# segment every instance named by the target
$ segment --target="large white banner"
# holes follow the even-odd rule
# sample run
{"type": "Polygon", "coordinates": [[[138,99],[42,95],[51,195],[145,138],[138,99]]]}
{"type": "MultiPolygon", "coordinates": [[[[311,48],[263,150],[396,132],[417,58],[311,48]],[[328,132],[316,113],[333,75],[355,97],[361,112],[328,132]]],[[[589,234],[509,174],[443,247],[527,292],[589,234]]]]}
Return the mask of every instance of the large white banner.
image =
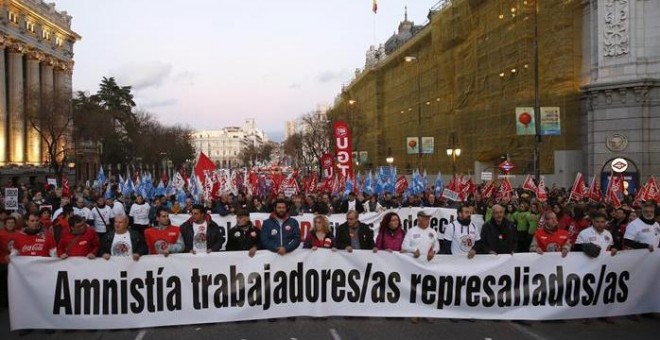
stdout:
{"type": "MultiPolygon", "coordinates": [[[[364,213],[359,215],[359,220],[368,225],[374,230],[374,238],[377,234],[379,225],[384,215],[389,212],[396,212],[399,216],[402,222],[403,229],[406,231],[417,225],[417,212],[423,208],[402,208],[381,212],[364,213]]],[[[432,215],[429,226],[437,231],[440,239],[443,237],[445,227],[456,219],[456,209],[440,208],[424,208],[423,210],[432,215]]],[[[304,214],[299,216],[291,216],[299,222],[301,233],[301,237],[304,241],[313,223],[314,214],[304,214]]],[[[217,214],[211,214],[212,221],[217,222],[218,226],[226,231],[237,223],[235,215],[221,216],[217,214]]],[[[264,213],[251,213],[250,218],[254,225],[260,228],[264,221],[270,217],[270,214],[264,213]]],[[[333,214],[328,216],[331,226],[335,231],[337,226],[347,221],[344,214],[333,214]]],[[[173,224],[179,226],[191,218],[189,214],[170,214],[170,219],[173,224]]],[[[482,215],[472,215],[472,219],[479,231],[484,221],[482,215]]],[[[222,249],[225,249],[226,242],[222,249]]]]}
{"type": "Polygon", "coordinates": [[[244,252],[228,252],[205,255],[180,254],[168,256],[144,256],[137,262],[124,258],[101,259],[71,258],[65,260],[29,257],[13,258],[9,266],[10,320],[12,329],[106,329],[206,323],[294,316],[355,316],[546,320],[625,315],[660,311],[660,295],[657,290],[660,279],[660,253],[643,250],[623,251],[613,257],[606,255],[593,260],[580,253],[572,253],[563,259],[557,253],[478,256],[471,260],[461,256],[436,256],[431,262],[406,254],[358,250],[354,252],[300,249],[283,256],[260,250],[253,259],[244,252]]]}

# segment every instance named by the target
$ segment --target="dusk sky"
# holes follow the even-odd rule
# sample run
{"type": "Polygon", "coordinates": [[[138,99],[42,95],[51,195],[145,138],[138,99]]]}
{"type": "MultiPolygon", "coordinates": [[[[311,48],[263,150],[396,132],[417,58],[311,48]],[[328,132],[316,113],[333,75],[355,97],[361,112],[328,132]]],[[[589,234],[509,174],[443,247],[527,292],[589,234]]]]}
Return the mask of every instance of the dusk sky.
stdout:
{"type": "Polygon", "coordinates": [[[102,76],[114,76],[120,85],[132,85],[137,107],[157,115],[162,123],[187,125],[195,129],[217,129],[227,126],[241,126],[245,118],[256,118],[257,127],[276,138],[283,133],[285,120],[294,119],[322,104],[331,104],[345,82],[349,82],[355,69],[364,67],[365,53],[370,45],[384,42],[397,28],[407,4],[409,19],[418,24],[424,23],[429,10],[439,0],[378,0],[378,15],[371,12],[372,0],[254,0],[250,1],[174,0],[57,0],[57,9],[73,16],[72,29],[83,37],[74,47],[74,91],[96,92],[102,76]]]}

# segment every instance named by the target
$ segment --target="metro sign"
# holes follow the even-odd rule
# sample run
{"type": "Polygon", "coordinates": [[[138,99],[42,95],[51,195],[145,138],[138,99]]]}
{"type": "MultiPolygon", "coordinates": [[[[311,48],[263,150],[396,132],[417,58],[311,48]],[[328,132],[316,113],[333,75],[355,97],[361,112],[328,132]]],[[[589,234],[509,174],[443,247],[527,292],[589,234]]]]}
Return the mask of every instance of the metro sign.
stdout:
{"type": "Polygon", "coordinates": [[[625,172],[629,166],[627,161],[625,159],[621,158],[617,158],[612,161],[611,166],[611,167],[614,172],[621,173],[625,172]]]}
{"type": "Polygon", "coordinates": [[[505,161],[499,164],[498,167],[500,169],[506,173],[508,173],[516,167],[515,164],[512,163],[507,160],[505,160],[505,161]]]}

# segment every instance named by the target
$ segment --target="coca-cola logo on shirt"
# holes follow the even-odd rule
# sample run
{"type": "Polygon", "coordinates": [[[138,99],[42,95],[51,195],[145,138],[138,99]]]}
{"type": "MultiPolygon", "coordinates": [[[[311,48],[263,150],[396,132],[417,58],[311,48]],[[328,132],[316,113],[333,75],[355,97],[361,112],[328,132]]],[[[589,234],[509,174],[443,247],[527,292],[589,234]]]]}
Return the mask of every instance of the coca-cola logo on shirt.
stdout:
{"type": "Polygon", "coordinates": [[[34,243],[36,244],[28,245],[24,245],[21,249],[21,253],[34,253],[43,251],[45,244],[41,243],[34,243]]]}

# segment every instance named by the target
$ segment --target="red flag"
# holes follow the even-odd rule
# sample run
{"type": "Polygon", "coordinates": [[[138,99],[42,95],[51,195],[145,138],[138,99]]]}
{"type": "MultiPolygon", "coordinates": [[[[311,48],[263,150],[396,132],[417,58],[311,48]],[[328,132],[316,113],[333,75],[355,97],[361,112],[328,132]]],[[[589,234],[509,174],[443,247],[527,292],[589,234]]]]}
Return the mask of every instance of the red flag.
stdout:
{"type": "Polygon", "coordinates": [[[450,182],[447,187],[449,189],[453,191],[459,192],[460,190],[460,184],[456,174],[453,174],[450,182]]]}
{"type": "Polygon", "coordinates": [[[527,175],[523,183],[522,188],[524,190],[526,190],[531,191],[536,193],[538,190],[535,183],[534,182],[531,175],[527,175]]]}
{"type": "Polygon", "coordinates": [[[378,7],[377,0],[373,0],[372,11],[375,13],[373,14],[377,14],[378,7]]]}
{"type": "Polygon", "coordinates": [[[199,157],[194,169],[195,174],[203,184],[207,175],[214,171],[216,167],[212,160],[207,157],[204,153],[200,152],[199,157]]]}
{"type": "Polygon", "coordinates": [[[492,197],[495,190],[495,186],[494,181],[490,180],[492,181],[487,182],[482,188],[481,193],[482,197],[486,199],[490,199],[492,197]]]}
{"type": "Polygon", "coordinates": [[[464,201],[468,199],[470,195],[472,195],[476,189],[476,188],[472,180],[471,176],[466,175],[462,177],[460,185],[459,197],[460,201],[464,201]]]}
{"type": "Polygon", "coordinates": [[[648,182],[644,185],[646,186],[646,191],[644,197],[641,198],[645,201],[646,201],[654,199],[656,200],[660,199],[660,189],[654,176],[652,176],[646,181],[648,182]]]}
{"type": "Polygon", "coordinates": [[[613,173],[608,184],[608,189],[606,193],[606,197],[608,201],[609,201],[613,204],[615,208],[618,208],[621,204],[618,194],[623,192],[623,179],[621,175],[617,176],[616,177],[613,173]]]}
{"type": "Polygon", "coordinates": [[[596,181],[596,177],[595,175],[589,188],[588,197],[592,200],[598,202],[602,201],[602,193],[600,187],[600,186],[596,181]]]}
{"type": "Polygon", "coordinates": [[[316,172],[313,172],[311,178],[309,186],[309,193],[313,193],[316,192],[317,186],[318,177],[316,172]]]}
{"type": "Polygon", "coordinates": [[[397,179],[396,183],[395,184],[395,192],[398,194],[400,194],[404,192],[408,187],[408,182],[405,176],[404,175],[400,175],[397,179]]]}
{"type": "Polygon", "coordinates": [[[511,197],[513,189],[508,177],[505,177],[500,186],[496,194],[496,199],[499,203],[500,202],[511,199],[511,197]]]}
{"type": "Polygon", "coordinates": [[[67,177],[65,176],[67,175],[63,175],[62,178],[62,196],[65,197],[69,197],[70,195],[70,189],[67,177]]]}
{"type": "Polygon", "coordinates": [[[569,200],[573,199],[577,201],[580,201],[584,197],[586,184],[583,175],[579,172],[578,172],[570,193],[569,200]]]}
{"type": "Polygon", "coordinates": [[[540,179],[539,186],[538,184],[536,195],[538,200],[542,202],[546,202],[548,197],[547,194],[543,176],[541,176],[540,179]]]}
{"type": "Polygon", "coordinates": [[[644,184],[637,192],[634,199],[634,204],[637,205],[646,200],[646,198],[648,190],[648,184],[644,184]]]}

